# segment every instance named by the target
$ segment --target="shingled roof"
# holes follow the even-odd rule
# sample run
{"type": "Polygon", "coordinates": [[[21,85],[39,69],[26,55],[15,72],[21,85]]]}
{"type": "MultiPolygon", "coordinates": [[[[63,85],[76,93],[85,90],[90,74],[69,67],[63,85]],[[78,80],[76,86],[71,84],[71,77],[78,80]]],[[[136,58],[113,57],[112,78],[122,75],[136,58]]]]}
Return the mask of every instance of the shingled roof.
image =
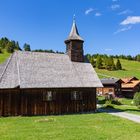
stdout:
{"type": "Polygon", "coordinates": [[[0,74],[0,89],[14,88],[18,87],[23,88],[72,88],[76,87],[80,88],[85,87],[102,87],[102,85],[96,73],[92,67],[93,66],[89,63],[84,63],[74,62],[70,61],[69,56],[65,54],[44,53],[36,52],[26,52],[18,51],[14,53],[13,53],[5,65],[4,65],[2,70],[0,74]]]}
{"type": "Polygon", "coordinates": [[[113,84],[117,83],[120,79],[114,78],[104,78],[106,79],[101,79],[102,84],[104,85],[109,84],[113,84]]]}

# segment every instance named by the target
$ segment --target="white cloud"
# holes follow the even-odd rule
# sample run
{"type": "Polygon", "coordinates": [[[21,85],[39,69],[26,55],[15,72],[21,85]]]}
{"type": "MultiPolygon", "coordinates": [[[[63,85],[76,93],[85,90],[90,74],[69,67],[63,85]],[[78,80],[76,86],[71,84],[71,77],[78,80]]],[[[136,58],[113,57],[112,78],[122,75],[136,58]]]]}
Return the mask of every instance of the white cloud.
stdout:
{"type": "Polygon", "coordinates": [[[116,4],[115,4],[110,7],[112,8],[110,9],[115,10],[120,8],[120,5],[116,4]]]}
{"type": "Polygon", "coordinates": [[[102,14],[98,12],[94,14],[96,15],[94,16],[101,16],[102,14]]]}
{"type": "Polygon", "coordinates": [[[127,26],[129,27],[122,28],[118,30],[115,32],[113,33],[116,34],[117,34],[121,32],[127,31],[132,29],[132,26],[127,26]]]}
{"type": "Polygon", "coordinates": [[[128,17],[123,21],[119,24],[123,25],[136,24],[138,24],[139,23],[140,25],[140,16],[130,16],[128,17]]]}
{"type": "Polygon", "coordinates": [[[90,8],[85,11],[85,15],[87,15],[94,11],[94,9],[92,8],[90,8]]]}
{"type": "Polygon", "coordinates": [[[117,2],[119,0],[112,0],[113,2],[117,2]]]}
{"type": "Polygon", "coordinates": [[[118,15],[123,15],[127,14],[132,13],[132,11],[127,9],[128,10],[121,11],[123,12],[118,13],[118,15]]]}

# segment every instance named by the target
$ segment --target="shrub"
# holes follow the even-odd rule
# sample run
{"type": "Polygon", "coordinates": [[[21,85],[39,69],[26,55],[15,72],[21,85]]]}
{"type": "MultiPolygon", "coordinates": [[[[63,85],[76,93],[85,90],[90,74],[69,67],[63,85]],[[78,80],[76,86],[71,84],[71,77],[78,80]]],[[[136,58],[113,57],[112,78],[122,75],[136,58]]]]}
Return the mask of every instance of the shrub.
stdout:
{"type": "Polygon", "coordinates": [[[106,101],[106,102],[103,107],[106,108],[112,108],[113,110],[114,106],[111,102],[113,101],[106,101]]]}
{"type": "Polygon", "coordinates": [[[135,93],[133,101],[134,101],[134,105],[136,105],[140,110],[140,92],[136,92],[138,93],[135,93]]]}
{"type": "Polygon", "coordinates": [[[116,97],[114,100],[113,99],[111,103],[117,105],[122,105],[122,104],[116,97]]]}

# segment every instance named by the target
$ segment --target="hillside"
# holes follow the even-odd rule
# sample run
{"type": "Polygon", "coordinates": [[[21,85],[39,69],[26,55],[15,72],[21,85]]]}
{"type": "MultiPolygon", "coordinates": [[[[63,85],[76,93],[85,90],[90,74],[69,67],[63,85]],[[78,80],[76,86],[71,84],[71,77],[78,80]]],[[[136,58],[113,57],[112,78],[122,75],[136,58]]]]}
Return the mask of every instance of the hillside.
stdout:
{"type": "Polygon", "coordinates": [[[98,73],[100,78],[106,77],[107,76],[102,76],[99,74],[107,75],[111,77],[115,77],[119,78],[126,77],[130,77],[135,76],[140,79],[140,62],[128,60],[120,59],[122,66],[123,70],[111,71],[100,69],[95,68],[97,69],[95,69],[97,73],[98,73]]]}

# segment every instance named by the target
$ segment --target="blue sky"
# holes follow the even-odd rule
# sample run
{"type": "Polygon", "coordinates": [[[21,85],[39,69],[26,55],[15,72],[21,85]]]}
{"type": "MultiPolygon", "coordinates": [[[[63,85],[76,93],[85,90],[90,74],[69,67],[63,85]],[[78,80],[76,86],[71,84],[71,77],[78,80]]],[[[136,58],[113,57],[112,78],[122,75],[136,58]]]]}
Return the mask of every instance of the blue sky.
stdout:
{"type": "Polygon", "coordinates": [[[62,0],[0,0],[0,37],[7,37],[13,40],[19,41],[19,42],[22,47],[25,42],[30,44],[32,49],[51,49],[65,52],[65,46],[64,41],[67,37],[70,31],[72,24],[72,20],[74,13],[76,16],[76,21],[80,34],[85,41],[84,46],[85,54],[88,53],[94,54],[95,53],[118,54],[128,54],[135,55],[140,53],[140,0],[68,0],[70,1],[62,0]]]}

